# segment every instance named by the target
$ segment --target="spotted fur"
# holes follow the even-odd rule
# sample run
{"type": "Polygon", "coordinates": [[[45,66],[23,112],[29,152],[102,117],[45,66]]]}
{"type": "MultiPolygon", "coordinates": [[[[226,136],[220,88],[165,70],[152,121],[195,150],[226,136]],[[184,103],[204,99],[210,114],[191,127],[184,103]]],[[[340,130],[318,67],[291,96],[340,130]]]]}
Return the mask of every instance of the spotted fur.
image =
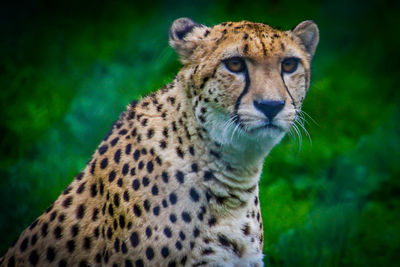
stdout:
{"type": "Polygon", "coordinates": [[[311,60],[318,42],[318,29],[312,21],[303,22],[290,31],[279,31],[266,25],[246,21],[224,23],[211,27],[198,24],[189,19],[184,18],[174,21],[170,31],[170,44],[181,57],[183,67],[174,80],[160,90],[128,106],[102,142],[85,168],[46,211],[26,229],[1,260],[1,266],[103,266],[262,266],[263,229],[258,194],[258,183],[264,158],[281,139],[295,121],[309,85],[311,60]],[[263,113],[255,107],[254,102],[265,99],[284,102],[282,109],[269,123],[263,113]],[[242,59],[246,68],[240,73],[232,73],[223,62],[234,57],[242,59]],[[295,72],[288,74],[282,73],[281,63],[287,57],[295,57],[299,62],[295,72]]]}

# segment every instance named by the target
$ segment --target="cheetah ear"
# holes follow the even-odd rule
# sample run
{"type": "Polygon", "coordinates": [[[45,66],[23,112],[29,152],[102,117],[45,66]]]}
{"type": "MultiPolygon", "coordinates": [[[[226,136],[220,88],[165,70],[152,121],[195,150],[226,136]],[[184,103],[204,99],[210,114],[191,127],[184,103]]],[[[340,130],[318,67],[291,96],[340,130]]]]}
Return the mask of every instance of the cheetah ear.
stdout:
{"type": "Polygon", "coordinates": [[[180,18],[175,20],[172,25],[169,31],[169,43],[176,51],[180,55],[183,62],[191,55],[194,50],[198,45],[205,32],[208,28],[206,26],[199,24],[188,18],[180,18]]]}
{"type": "Polygon", "coordinates": [[[317,26],[314,22],[310,20],[306,20],[298,24],[292,31],[297,37],[299,37],[306,50],[311,56],[311,58],[314,54],[319,41],[319,31],[317,26]]]}

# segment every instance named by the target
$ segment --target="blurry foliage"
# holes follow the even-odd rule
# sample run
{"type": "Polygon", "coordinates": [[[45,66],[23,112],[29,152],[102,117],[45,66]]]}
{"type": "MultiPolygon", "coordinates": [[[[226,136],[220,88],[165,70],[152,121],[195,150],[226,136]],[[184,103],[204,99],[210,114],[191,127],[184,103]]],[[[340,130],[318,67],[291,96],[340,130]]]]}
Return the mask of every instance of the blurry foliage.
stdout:
{"type": "Polygon", "coordinates": [[[44,210],[83,167],[115,119],[130,101],[158,88],[171,80],[180,67],[173,50],[167,47],[168,28],[173,19],[186,16],[208,25],[230,20],[248,20],[262,22],[288,30],[302,20],[314,19],[320,27],[321,41],[314,60],[312,86],[302,109],[308,114],[306,127],[311,136],[311,142],[303,132],[302,142],[297,136],[288,136],[271,153],[265,163],[260,192],[264,225],[266,263],[275,266],[395,266],[400,260],[400,179],[400,125],[398,78],[399,62],[395,57],[399,46],[399,36],[392,31],[400,25],[395,2],[371,0],[361,1],[252,1],[247,3],[230,0],[218,1],[152,1],[151,5],[144,6],[133,1],[86,2],[69,0],[64,2],[40,1],[13,2],[0,11],[0,83],[1,87],[0,140],[0,255],[4,252],[18,234],[44,210]]]}

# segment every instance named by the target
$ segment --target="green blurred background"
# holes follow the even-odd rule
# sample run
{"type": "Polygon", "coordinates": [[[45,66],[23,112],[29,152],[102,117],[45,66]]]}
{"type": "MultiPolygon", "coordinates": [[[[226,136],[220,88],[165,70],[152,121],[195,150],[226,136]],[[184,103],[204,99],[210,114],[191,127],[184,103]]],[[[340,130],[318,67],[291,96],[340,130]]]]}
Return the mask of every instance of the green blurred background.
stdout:
{"type": "Polygon", "coordinates": [[[173,20],[181,16],[190,17],[203,24],[212,25],[225,21],[252,20],[288,30],[304,19],[313,19],[320,27],[321,39],[313,64],[313,75],[311,87],[303,108],[309,115],[306,126],[311,136],[311,142],[303,131],[303,139],[288,136],[272,152],[265,163],[260,192],[264,223],[266,264],[273,266],[398,266],[400,258],[400,147],[399,32],[398,4],[378,0],[352,1],[339,0],[319,1],[274,0],[262,1],[149,1],[145,4],[131,1],[70,1],[19,1],[0,5],[0,134],[0,255],[4,252],[21,231],[44,210],[83,167],[113,122],[130,101],[159,88],[170,81],[180,66],[174,53],[168,46],[168,28],[173,20]]]}

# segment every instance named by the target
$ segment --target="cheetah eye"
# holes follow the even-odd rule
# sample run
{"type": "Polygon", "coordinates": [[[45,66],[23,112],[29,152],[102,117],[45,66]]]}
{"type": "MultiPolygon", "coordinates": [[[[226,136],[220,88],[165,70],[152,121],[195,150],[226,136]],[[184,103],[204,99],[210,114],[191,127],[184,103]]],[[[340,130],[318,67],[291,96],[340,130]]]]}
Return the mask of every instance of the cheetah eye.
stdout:
{"type": "Polygon", "coordinates": [[[227,69],[232,72],[237,73],[245,71],[246,65],[243,59],[239,57],[233,57],[231,58],[225,59],[223,62],[227,69]]]}
{"type": "Polygon", "coordinates": [[[298,58],[290,57],[292,58],[287,58],[283,60],[281,64],[281,68],[283,73],[292,73],[297,70],[299,60],[298,58]]]}

